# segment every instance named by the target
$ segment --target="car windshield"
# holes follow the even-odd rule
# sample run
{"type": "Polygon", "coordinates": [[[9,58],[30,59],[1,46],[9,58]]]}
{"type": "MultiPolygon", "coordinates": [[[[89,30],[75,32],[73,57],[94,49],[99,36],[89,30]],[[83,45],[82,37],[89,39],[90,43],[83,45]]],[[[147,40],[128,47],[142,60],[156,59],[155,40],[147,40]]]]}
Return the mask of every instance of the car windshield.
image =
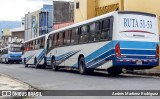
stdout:
{"type": "Polygon", "coordinates": [[[12,52],[20,52],[21,50],[21,48],[19,47],[11,47],[10,50],[12,52]]]}

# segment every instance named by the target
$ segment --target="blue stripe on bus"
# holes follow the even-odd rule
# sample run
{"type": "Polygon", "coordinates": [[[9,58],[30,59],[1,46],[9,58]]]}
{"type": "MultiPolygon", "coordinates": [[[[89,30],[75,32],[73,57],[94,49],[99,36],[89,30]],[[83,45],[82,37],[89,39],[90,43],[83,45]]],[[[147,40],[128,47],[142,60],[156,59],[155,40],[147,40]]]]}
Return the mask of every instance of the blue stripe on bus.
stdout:
{"type": "MultiPolygon", "coordinates": [[[[87,64],[86,65],[87,67],[89,67],[93,65],[93,67],[91,67],[92,69],[94,67],[97,65],[97,66],[100,66],[100,64],[102,64],[105,63],[105,61],[107,62],[107,61],[109,61],[109,60],[114,60],[112,59],[113,58],[113,56],[111,56],[113,54],[115,53],[114,49],[117,43],[120,43],[120,48],[123,48],[123,49],[121,49],[121,54],[130,54],[131,56],[126,56],[126,57],[130,57],[130,58],[143,58],[143,59],[148,59],[147,57],[148,57],[147,55],[153,55],[154,56],[155,55],[156,47],[158,43],[155,42],[139,42],[138,41],[136,42],[136,41],[112,41],[103,46],[104,46],[93,52],[93,53],[91,53],[91,54],[85,57],[85,61],[87,64]],[[105,53],[105,51],[109,50],[109,49],[113,49],[110,53],[108,52],[105,53]],[[107,58],[105,59],[105,57],[111,56],[112,58],[107,58]],[[133,51],[133,49],[141,49],[141,50],[135,50],[133,51]],[[105,59],[104,61],[99,62],[100,60],[105,59]],[[140,56],[140,55],[146,55],[146,56],[140,56]],[[139,54],[139,56],[134,56],[134,55],[138,55],[139,54]],[[103,55],[102,53],[104,53],[103,55]],[[101,56],[99,56],[100,54],[101,56]],[[97,57],[98,55],[99,57],[97,57]],[[97,64],[95,64],[97,62],[97,64]],[[91,60],[93,60],[91,61],[91,60]],[[125,49],[126,48],[126,49],[125,49]],[[127,48],[128,48],[128,49],[127,48]],[[150,50],[149,50],[150,49],[150,50]],[[155,49],[155,50],[154,49],[155,49]],[[102,54],[102,55],[101,54],[102,54]],[[99,62],[99,63],[98,62],[99,62]],[[95,64],[95,65],[94,65],[95,64]],[[99,64],[99,65],[98,65],[99,64]]],[[[74,64],[73,67],[78,67],[78,63],[74,64]]]]}
{"type": "Polygon", "coordinates": [[[117,43],[118,42],[120,42],[120,47],[123,48],[128,48],[132,49],[136,48],[139,49],[137,48],[151,49],[156,49],[156,47],[158,43],[157,41],[157,43],[153,42],[147,42],[133,41],[113,41],[115,42],[114,45],[115,43],[114,47],[117,43]]]}
{"type": "Polygon", "coordinates": [[[86,63],[93,59],[94,58],[105,52],[110,49],[113,49],[113,42],[110,42],[108,43],[102,47],[95,51],[89,55],[85,57],[85,61],[86,63]]]}
{"type": "MultiPolygon", "coordinates": [[[[109,57],[114,56],[112,54],[114,53],[114,49],[111,50],[107,52],[106,52],[98,57],[94,58],[93,60],[88,62],[86,65],[86,67],[88,67],[99,61],[101,61],[101,60],[106,58],[108,56],[111,56],[109,57]]],[[[108,59],[110,58],[107,58],[107,60],[108,59]]],[[[109,61],[110,60],[108,60],[108,61],[109,61]]]]}
{"type": "MultiPolygon", "coordinates": [[[[92,53],[89,55],[85,57],[85,62],[87,63],[91,60],[92,60],[103,53],[104,53],[108,50],[113,49],[113,41],[111,41],[105,45],[92,53]]],[[[78,67],[78,63],[77,63],[72,66],[74,67],[78,67]]],[[[108,54],[109,55],[113,54],[115,52],[108,54]]],[[[106,57],[107,57],[107,56],[106,55],[106,57]]],[[[97,60],[98,60],[98,59],[97,58],[97,60]]],[[[99,60],[100,60],[100,59],[99,58],[99,60]]],[[[93,63],[93,62],[92,61],[92,63],[93,63]]]]}
{"type": "Polygon", "coordinates": [[[136,54],[147,55],[155,55],[156,54],[156,50],[144,50],[146,49],[142,50],[138,50],[126,49],[121,49],[121,54],[134,54],[132,55],[136,54]]]}
{"type": "Polygon", "coordinates": [[[42,56],[44,55],[46,50],[44,48],[40,53],[37,58],[37,62],[38,61],[43,58],[42,56]]]}
{"type": "Polygon", "coordinates": [[[26,57],[26,64],[31,58],[35,55],[29,55],[31,56],[26,57]]]}
{"type": "Polygon", "coordinates": [[[59,56],[56,56],[56,61],[63,60],[65,60],[63,59],[69,55],[73,55],[72,54],[78,51],[71,51],[69,52],[68,52],[59,56]]]}
{"type": "Polygon", "coordinates": [[[74,55],[80,51],[82,50],[75,50],[77,51],[72,51],[59,56],[57,56],[58,58],[56,58],[56,60],[57,61],[56,64],[58,65],[65,61],[66,60],[74,55]],[[58,61],[57,59],[59,59],[58,61]]]}

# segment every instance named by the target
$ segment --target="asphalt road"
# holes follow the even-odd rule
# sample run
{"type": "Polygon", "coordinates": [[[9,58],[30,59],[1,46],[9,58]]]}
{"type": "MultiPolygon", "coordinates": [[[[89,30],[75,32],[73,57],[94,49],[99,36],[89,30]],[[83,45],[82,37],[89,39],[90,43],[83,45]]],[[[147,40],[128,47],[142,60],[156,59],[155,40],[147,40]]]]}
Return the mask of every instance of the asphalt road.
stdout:
{"type": "MultiPolygon", "coordinates": [[[[21,64],[0,64],[0,73],[5,74],[29,84],[35,88],[39,89],[40,90],[160,90],[160,78],[156,77],[142,76],[126,74],[123,74],[117,77],[113,77],[108,75],[109,74],[105,73],[96,72],[90,75],[80,75],[77,71],[65,70],[61,70],[56,72],[51,70],[52,69],[35,69],[35,68],[31,66],[27,68],[23,67],[25,66],[21,64]]],[[[77,97],[71,97],[74,99],[77,97]]],[[[138,98],[133,98],[136,99],[138,98]]]]}

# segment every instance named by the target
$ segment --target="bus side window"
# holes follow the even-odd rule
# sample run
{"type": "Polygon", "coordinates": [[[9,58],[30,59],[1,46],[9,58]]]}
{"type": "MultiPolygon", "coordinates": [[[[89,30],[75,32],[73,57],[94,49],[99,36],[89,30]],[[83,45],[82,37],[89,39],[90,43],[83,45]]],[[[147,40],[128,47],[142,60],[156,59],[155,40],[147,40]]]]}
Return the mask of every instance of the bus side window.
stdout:
{"type": "Polygon", "coordinates": [[[51,50],[53,47],[53,42],[54,44],[53,39],[53,35],[50,35],[47,41],[47,50],[51,50]]]}
{"type": "Polygon", "coordinates": [[[59,37],[57,39],[57,46],[63,46],[63,32],[57,34],[59,34],[59,37]]]}
{"type": "Polygon", "coordinates": [[[90,29],[90,35],[89,40],[90,42],[99,41],[100,39],[100,22],[95,22],[89,25],[90,29]]]}
{"type": "Polygon", "coordinates": [[[45,38],[44,36],[42,39],[41,37],[40,49],[44,48],[45,38]]]}
{"type": "Polygon", "coordinates": [[[59,43],[59,32],[56,36],[56,46],[60,46],[58,45],[59,43]]]}
{"type": "Polygon", "coordinates": [[[74,29],[72,29],[71,36],[71,44],[78,44],[79,39],[78,30],[80,29],[76,28],[74,29]]]}
{"type": "Polygon", "coordinates": [[[33,48],[35,51],[36,47],[36,40],[34,40],[33,43],[33,48]]]}
{"type": "Polygon", "coordinates": [[[33,50],[33,41],[31,41],[30,45],[30,49],[33,50]]]}
{"type": "Polygon", "coordinates": [[[72,31],[68,30],[66,31],[65,32],[65,33],[64,37],[65,35],[64,40],[64,45],[70,45],[70,32],[72,31]]]}
{"type": "Polygon", "coordinates": [[[101,36],[101,40],[109,40],[110,30],[110,19],[106,19],[102,21],[102,29],[101,36]]]}
{"type": "Polygon", "coordinates": [[[79,42],[81,43],[85,43],[88,42],[89,34],[89,27],[87,26],[82,26],[80,29],[80,38],[79,42]]]}

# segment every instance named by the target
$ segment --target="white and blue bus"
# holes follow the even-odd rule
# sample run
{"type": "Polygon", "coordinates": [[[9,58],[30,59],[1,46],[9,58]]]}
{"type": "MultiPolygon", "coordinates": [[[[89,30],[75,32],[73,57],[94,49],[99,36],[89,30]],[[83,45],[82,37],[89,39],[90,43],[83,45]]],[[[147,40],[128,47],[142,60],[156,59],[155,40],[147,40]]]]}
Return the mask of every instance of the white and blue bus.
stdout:
{"type": "Polygon", "coordinates": [[[86,74],[94,71],[92,70],[98,69],[107,70],[108,73],[112,75],[119,75],[122,71],[123,68],[128,69],[147,69],[152,68],[159,65],[159,45],[158,47],[159,40],[158,27],[158,23],[156,15],[148,13],[141,12],[127,11],[115,11],[95,18],[66,27],[52,32],[48,34],[46,57],[47,57],[46,61],[47,65],[51,65],[53,70],[58,70],[64,67],[77,68],[81,74],[86,74]]]}
{"type": "Polygon", "coordinates": [[[0,62],[3,63],[15,63],[13,62],[20,63],[22,60],[22,55],[21,44],[16,45],[18,44],[9,44],[9,46],[4,48],[1,48],[1,52],[0,50],[1,53],[0,58],[0,62]]]}
{"type": "Polygon", "coordinates": [[[42,36],[40,36],[24,42],[24,53],[22,57],[23,64],[25,64],[25,67],[28,67],[28,65],[35,65],[35,68],[39,68],[41,67],[45,68],[46,66],[45,62],[46,62],[45,58],[46,52],[46,43],[47,39],[45,38],[48,36],[44,35],[42,36]]]}

